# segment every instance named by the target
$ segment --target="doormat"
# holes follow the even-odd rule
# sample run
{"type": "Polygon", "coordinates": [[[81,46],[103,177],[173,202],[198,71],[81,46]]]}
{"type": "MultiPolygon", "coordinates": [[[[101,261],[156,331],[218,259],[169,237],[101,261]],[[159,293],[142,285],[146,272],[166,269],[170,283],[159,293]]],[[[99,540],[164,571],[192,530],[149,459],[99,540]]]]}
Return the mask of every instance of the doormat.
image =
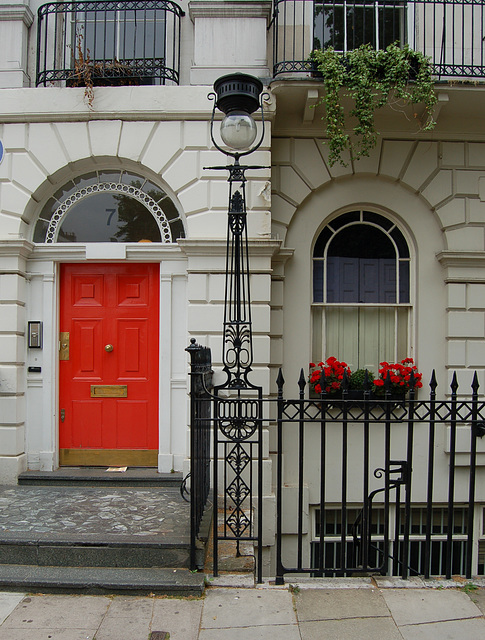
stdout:
{"type": "Polygon", "coordinates": [[[170,636],[170,632],[160,631],[152,631],[149,640],[169,640],[170,636]]]}
{"type": "Polygon", "coordinates": [[[126,472],[128,467],[126,466],[122,467],[110,467],[106,469],[106,472],[126,472]]]}

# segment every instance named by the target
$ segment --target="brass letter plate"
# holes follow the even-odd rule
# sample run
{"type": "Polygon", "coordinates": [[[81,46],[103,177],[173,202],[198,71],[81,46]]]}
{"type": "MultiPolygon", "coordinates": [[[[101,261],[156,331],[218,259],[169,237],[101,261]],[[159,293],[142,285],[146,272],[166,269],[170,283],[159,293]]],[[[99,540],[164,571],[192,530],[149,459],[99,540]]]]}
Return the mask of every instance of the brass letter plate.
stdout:
{"type": "Polygon", "coordinates": [[[91,385],[91,397],[127,397],[127,385],[91,385]]]}

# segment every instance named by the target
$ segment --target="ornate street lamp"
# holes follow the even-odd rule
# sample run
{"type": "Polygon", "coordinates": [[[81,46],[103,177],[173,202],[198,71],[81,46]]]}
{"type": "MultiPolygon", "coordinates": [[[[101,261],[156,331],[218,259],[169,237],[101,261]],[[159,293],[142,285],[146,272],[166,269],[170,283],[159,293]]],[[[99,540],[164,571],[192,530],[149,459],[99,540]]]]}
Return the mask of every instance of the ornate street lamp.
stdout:
{"type": "Polygon", "coordinates": [[[237,73],[220,77],[214,84],[214,92],[208,96],[214,101],[210,129],[212,142],[217,149],[234,160],[233,164],[209,168],[228,171],[229,194],[226,266],[226,277],[223,352],[224,370],[228,377],[226,385],[232,388],[244,389],[251,386],[247,378],[253,358],[249,279],[246,198],[246,170],[251,169],[262,169],[267,167],[240,164],[240,158],[250,154],[261,146],[264,136],[264,116],[261,96],[263,85],[259,79],[246,74],[237,73]],[[214,135],[214,125],[216,109],[225,114],[220,127],[220,135],[227,148],[221,148],[214,135]],[[262,125],[259,140],[255,143],[258,131],[252,114],[260,109],[262,125]]]}
{"type": "Polygon", "coordinates": [[[262,102],[263,85],[259,79],[245,74],[236,73],[220,77],[214,84],[214,92],[208,96],[214,101],[210,128],[212,142],[218,150],[233,159],[233,164],[208,168],[228,171],[229,190],[223,342],[223,369],[227,377],[224,383],[214,388],[214,488],[217,495],[219,473],[217,461],[223,449],[223,471],[222,475],[224,507],[223,526],[218,528],[216,506],[213,530],[214,575],[218,574],[218,540],[232,540],[236,542],[236,555],[241,556],[240,545],[244,540],[257,543],[257,581],[262,582],[262,387],[251,384],[248,379],[253,359],[252,331],[246,201],[246,171],[250,169],[263,169],[268,167],[240,164],[240,158],[252,153],[261,146],[264,136],[264,116],[262,102]],[[216,109],[224,114],[219,133],[225,148],[214,137],[216,109]],[[261,132],[258,140],[258,128],[251,115],[259,109],[261,114],[261,132]],[[257,476],[257,519],[254,514],[255,482],[257,476]],[[253,462],[257,461],[257,473],[253,473],[253,462]]]}

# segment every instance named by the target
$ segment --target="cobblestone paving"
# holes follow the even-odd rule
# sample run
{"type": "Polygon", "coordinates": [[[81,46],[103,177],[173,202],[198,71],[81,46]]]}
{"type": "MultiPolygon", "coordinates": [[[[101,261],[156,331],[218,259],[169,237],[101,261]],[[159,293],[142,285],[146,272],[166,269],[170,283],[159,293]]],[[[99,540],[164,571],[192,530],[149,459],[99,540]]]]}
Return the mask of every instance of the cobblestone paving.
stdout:
{"type": "Polygon", "coordinates": [[[29,532],[37,534],[45,534],[113,536],[126,535],[153,540],[157,536],[188,540],[190,517],[190,506],[180,496],[177,488],[156,488],[146,489],[126,488],[120,489],[116,488],[28,487],[14,487],[0,486],[0,536],[16,534],[26,536],[29,532]]]}

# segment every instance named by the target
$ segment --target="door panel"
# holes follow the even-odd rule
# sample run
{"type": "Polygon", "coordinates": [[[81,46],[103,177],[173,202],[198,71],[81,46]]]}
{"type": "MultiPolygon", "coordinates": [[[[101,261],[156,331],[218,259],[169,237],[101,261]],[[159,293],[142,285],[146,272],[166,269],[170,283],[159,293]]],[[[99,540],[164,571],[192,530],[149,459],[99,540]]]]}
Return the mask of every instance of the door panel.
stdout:
{"type": "Polygon", "coordinates": [[[60,361],[60,410],[64,409],[59,431],[61,460],[66,464],[115,464],[132,464],[133,456],[129,453],[136,450],[137,465],[146,458],[146,464],[156,464],[158,445],[159,270],[158,265],[61,265],[61,314],[60,331],[69,333],[69,360],[60,361]],[[123,389],[126,385],[126,398],[123,389]]]}

